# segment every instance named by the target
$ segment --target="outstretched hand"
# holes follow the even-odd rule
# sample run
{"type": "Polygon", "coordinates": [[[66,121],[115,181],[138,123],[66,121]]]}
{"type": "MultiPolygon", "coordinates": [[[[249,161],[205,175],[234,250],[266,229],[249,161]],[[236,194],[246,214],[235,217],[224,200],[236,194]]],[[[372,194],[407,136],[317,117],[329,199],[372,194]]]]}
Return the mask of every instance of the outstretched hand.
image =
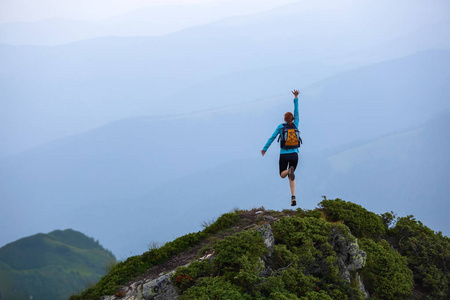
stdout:
{"type": "Polygon", "coordinates": [[[266,152],[263,150],[261,150],[262,157],[263,156],[264,156],[266,152]]]}
{"type": "Polygon", "coordinates": [[[297,98],[299,94],[299,90],[295,90],[291,91],[292,93],[295,97],[296,98],[297,98]]]}

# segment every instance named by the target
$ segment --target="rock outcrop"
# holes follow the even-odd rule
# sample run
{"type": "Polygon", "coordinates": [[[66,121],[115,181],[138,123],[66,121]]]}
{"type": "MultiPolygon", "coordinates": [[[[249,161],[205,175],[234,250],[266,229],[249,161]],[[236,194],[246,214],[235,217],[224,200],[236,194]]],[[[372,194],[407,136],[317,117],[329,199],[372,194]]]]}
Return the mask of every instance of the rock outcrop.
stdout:
{"type": "Polygon", "coordinates": [[[366,260],[366,253],[360,249],[356,240],[351,241],[348,237],[340,233],[335,229],[333,229],[333,246],[336,250],[338,258],[339,271],[343,279],[350,285],[351,279],[351,274],[354,270],[355,280],[366,299],[369,296],[359,275],[356,271],[360,269],[365,266],[366,260]]]}
{"type": "Polygon", "coordinates": [[[170,279],[173,274],[174,274],[175,270],[163,275],[156,279],[152,280],[144,280],[138,281],[126,287],[123,287],[121,291],[117,292],[116,295],[102,297],[102,300],[114,300],[118,299],[135,300],[169,300],[178,298],[178,294],[170,279]]]}
{"type": "Polygon", "coordinates": [[[274,248],[275,244],[275,240],[273,234],[271,226],[268,223],[257,228],[256,231],[257,231],[261,232],[262,236],[264,239],[264,243],[267,248],[269,252],[267,256],[269,257],[272,255],[274,248]]]}
{"type": "MultiPolygon", "coordinates": [[[[142,279],[123,287],[115,295],[102,297],[102,300],[116,300],[120,299],[131,300],[161,300],[178,299],[178,294],[177,289],[172,283],[171,278],[177,270],[173,270],[161,275],[155,279],[142,279]]],[[[368,298],[368,293],[364,290],[364,285],[357,271],[365,265],[366,259],[366,253],[360,249],[355,239],[334,229],[331,243],[338,257],[338,262],[339,272],[344,280],[350,284],[351,279],[355,280],[366,298],[368,298]]],[[[270,264],[270,260],[274,250],[275,245],[275,241],[271,225],[267,224],[253,228],[260,233],[264,239],[264,243],[268,250],[268,254],[259,259],[264,266],[270,264]]],[[[269,267],[263,267],[261,274],[262,278],[274,273],[269,267]]],[[[208,254],[198,260],[214,259],[214,254],[208,254]]],[[[188,267],[189,264],[183,265],[188,267]]]]}

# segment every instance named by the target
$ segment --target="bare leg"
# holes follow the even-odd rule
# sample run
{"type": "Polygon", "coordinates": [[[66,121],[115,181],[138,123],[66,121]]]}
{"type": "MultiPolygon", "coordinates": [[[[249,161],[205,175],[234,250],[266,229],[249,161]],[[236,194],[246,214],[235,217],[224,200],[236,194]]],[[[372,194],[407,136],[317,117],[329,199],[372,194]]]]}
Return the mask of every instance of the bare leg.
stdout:
{"type": "MultiPolygon", "coordinates": [[[[295,196],[295,190],[296,186],[295,181],[294,179],[293,181],[289,179],[289,183],[291,191],[291,195],[294,196],[295,196]]],[[[280,175],[282,179],[287,177],[289,173],[289,169],[282,171],[280,175]]]]}
{"type": "Polygon", "coordinates": [[[289,183],[291,191],[291,195],[294,196],[295,196],[295,193],[296,183],[294,179],[293,181],[289,180],[289,183]]]}

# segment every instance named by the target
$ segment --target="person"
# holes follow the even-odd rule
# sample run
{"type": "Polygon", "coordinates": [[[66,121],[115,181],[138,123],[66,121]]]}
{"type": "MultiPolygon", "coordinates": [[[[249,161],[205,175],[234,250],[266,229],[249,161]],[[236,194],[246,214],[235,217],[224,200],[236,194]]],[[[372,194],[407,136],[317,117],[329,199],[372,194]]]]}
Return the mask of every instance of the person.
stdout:
{"type": "MultiPolygon", "coordinates": [[[[295,190],[296,186],[295,179],[295,172],[298,162],[298,157],[300,142],[299,142],[298,146],[288,147],[284,147],[283,143],[280,143],[281,145],[279,163],[279,171],[281,178],[289,177],[289,182],[291,193],[291,206],[296,206],[295,190]]],[[[294,114],[288,112],[284,115],[284,119],[285,123],[280,124],[278,126],[261,151],[262,156],[264,156],[270,146],[275,139],[278,135],[282,136],[284,127],[295,125],[295,128],[298,128],[299,124],[298,97],[300,91],[295,90],[291,93],[295,96],[294,101],[294,114]]]]}

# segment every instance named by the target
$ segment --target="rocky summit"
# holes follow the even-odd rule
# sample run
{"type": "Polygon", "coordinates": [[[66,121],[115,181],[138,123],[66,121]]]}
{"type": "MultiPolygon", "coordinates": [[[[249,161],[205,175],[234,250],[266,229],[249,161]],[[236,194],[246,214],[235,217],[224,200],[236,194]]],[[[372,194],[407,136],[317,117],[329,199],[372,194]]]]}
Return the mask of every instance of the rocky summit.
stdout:
{"type": "Polygon", "coordinates": [[[331,200],[324,198],[315,210],[289,210],[277,211],[267,210],[262,207],[249,210],[237,210],[223,215],[214,222],[204,223],[204,230],[183,236],[118,264],[94,286],[77,295],[72,295],[71,300],[86,299],[116,300],[121,299],[181,299],[303,299],[420,299],[426,297],[434,299],[448,299],[450,245],[448,237],[432,231],[412,216],[398,217],[392,212],[379,215],[365,209],[359,205],[339,199],[331,200]]]}

